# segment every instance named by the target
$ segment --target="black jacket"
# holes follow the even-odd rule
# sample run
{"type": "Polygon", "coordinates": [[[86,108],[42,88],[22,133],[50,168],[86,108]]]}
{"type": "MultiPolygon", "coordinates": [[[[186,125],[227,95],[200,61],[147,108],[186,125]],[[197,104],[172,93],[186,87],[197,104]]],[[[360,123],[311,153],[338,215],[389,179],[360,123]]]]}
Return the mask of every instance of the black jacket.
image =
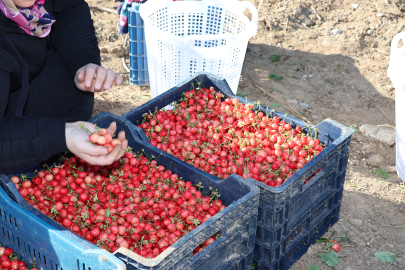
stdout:
{"type": "Polygon", "coordinates": [[[56,21],[53,25],[50,35],[45,38],[40,38],[26,34],[0,11],[0,169],[28,163],[47,160],[50,156],[67,150],[65,139],[65,120],[31,116],[27,118],[22,113],[28,89],[27,83],[38,75],[44,65],[48,50],[56,51],[60,55],[73,79],[76,72],[79,68],[89,63],[100,64],[100,53],[88,5],[84,0],[47,0],[44,6],[47,11],[54,16],[56,21]],[[14,116],[6,115],[6,110],[9,105],[9,93],[21,89],[20,99],[14,116]]]}

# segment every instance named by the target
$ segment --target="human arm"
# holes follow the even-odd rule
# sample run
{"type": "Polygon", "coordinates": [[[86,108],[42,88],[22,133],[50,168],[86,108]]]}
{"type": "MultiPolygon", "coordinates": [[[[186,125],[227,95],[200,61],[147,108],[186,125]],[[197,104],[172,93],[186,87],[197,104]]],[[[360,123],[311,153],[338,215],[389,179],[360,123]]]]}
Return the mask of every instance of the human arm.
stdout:
{"type": "Polygon", "coordinates": [[[61,120],[35,116],[25,119],[16,119],[13,112],[6,114],[8,106],[10,90],[10,73],[14,71],[6,56],[2,55],[0,45],[0,132],[0,168],[5,168],[17,166],[24,164],[46,160],[54,154],[67,150],[64,135],[65,125],[65,121],[61,120]]]}
{"type": "Polygon", "coordinates": [[[60,54],[68,71],[73,78],[78,70],[89,63],[99,65],[101,64],[100,53],[90,12],[88,5],[84,0],[64,0],[59,2],[60,8],[60,12],[54,12],[53,15],[56,20],[52,27],[51,34],[50,33],[52,46],[56,52],[60,54]]]}
{"type": "Polygon", "coordinates": [[[62,57],[69,72],[74,78],[76,86],[83,91],[100,92],[110,89],[113,85],[122,83],[122,77],[111,70],[103,68],[100,64],[100,53],[89,8],[86,2],[82,0],[65,0],[61,2],[61,12],[54,14],[56,21],[52,27],[51,38],[52,44],[55,49],[62,57]]]}
{"type": "MultiPolygon", "coordinates": [[[[96,147],[87,141],[89,135],[83,131],[85,130],[73,129],[74,123],[66,123],[67,120],[33,116],[25,119],[20,119],[15,117],[15,113],[10,102],[16,102],[15,99],[9,97],[10,93],[10,74],[15,72],[12,65],[7,60],[7,56],[1,52],[2,47],[0,45],[0,87],[0,169],[4,168],[13,167],[33,162],[44,161],[55,154],[61,153],[69,149],[74,153],[85,160],[93,164],[104,165],[109,162],[120,157],[120,153],[119,149],[107,156],[101,154],[101,149],[108,150],[104,147],[96,147]],[[94,158],[101,155],[103,157],[94,158]],[[79,133],[84,132],[84,134],[79,133]]],[[[122,134],[118,136],[123,142],[121,147],[126,148],[126,142],[122,134]]],[[[94,130],[94,126],[90,123],[86,123],[90,129],[94,130]]],[[[110,128],[111,134],[115,133],[115,127],[110,128]]]]}

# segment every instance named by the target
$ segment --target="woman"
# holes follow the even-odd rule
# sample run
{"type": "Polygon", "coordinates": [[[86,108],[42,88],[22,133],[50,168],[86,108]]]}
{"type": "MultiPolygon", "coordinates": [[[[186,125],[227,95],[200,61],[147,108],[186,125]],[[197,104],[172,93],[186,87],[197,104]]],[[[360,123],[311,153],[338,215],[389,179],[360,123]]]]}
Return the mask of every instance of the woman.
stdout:
{"type": "MultiPolygon", "coordinates": [[[[118,138],[123,142],[108,154],[107,148],[93,145],[87,141],[89,135],[77,126],[91,117],[93,109],[94,93],[110,89],[115,84],[121,84],[122,76],[100,66],[100,54],[88,6],[84,0],[0,0],[0,169],[8,168],[46,160],[53,155],[69,150],[81,158],[92,164],[103,165],[110,164],[122,155],[120,149],[128,147],[124,132],[119,133],[118,138]]],[[[113,122],[108,130],[111,134],[115,133],[116,126],[113,122]]],[[[84,123],[91,131],[95,127],[89,123],[84,123]]]]}

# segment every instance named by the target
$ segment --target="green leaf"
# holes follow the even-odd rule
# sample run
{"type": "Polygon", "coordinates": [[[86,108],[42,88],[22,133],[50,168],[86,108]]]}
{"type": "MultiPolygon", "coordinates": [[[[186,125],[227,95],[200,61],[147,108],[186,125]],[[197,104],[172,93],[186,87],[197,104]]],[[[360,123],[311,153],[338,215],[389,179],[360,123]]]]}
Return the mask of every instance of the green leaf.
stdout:
{"type": "Polygon", "coordinates": [[[282,106],[282,104],[276,103],[270,103],[269,102],[268,107],[273,108],[274,108],[282,106]]]}
{"type": "Polygon", "coordinates": [[[283,76],[276,75],[274,74],[270,74],[268,78],[277,80],[278,81],[282,80],[283,78],[283,76]]]}
{"type": "Polygon", "coordinates": [[[387,172],[381,169],[377,168],[375,170],[377,176],[382,178],[389,179],[389,176],[387,172]]]}
{"type": "Polygon", "coordinates": [[[249,95],[249,93],[237,93],[237,95],[241,97],[245,97],[249,95]]]}
{"type": "MultiPolygon", "coordinates": [[[[377,168],[375,168],[371,170],[368,170],[366,171],[372,174],[376,174],[378,177],[386,179],[389,179],[389,174],[385,171],[381,169],[377,168]]],[[[378,181],[383,183],[385,181],[378,181]]]]}
{"type": "Polygon", "coordinates": [[[320,238],[315,240],[317,241],[315,242],[326,242],[330,241],[326,238],[320,238]]]}
{"type": "Polygon", "coordinates": [[[309,270],[320,270],[320,269],[315,263],[311,265],[309,270]]]}
{"type": "Polygon", "coordinates": [[[339,263],[339,258],[335,251],[332,250],[328,253],[322,254],[321,259],[321,261],[325,263],[329,266],[332,267],[336,267],[339,263]]]}
{"type": "Polygon", "coordinates": [[[105,217],[110,217],[111,216],[111,212],[109,207],[108,207],[104,216],[105,217]]]}
{"type": "Polygon", "coordinates": [[[331,243],[329,244],[322,249],[323,250],[327,250],[329,248],[334,244],[336,243],[331,243]]]}
{"type": "Polygon", "coordinates": [[[350,125],[349,128],[353,129],[354,133],[355,133],[359,132],[357,128],[353,125],[350,125]]]}
{"type": "Polygon", "coordinates": [[[275,62],[279,61],[281,57],[280,56],[280,55],[275,54],[271,56],[270,57],[270,61],[275,62]]]}
{"type": "Polygon", "coordinates": [[[282,94],[284,93],[282,92],[281,91],[274,88],[272,88],[272,91],[276,91],[282,94]]]}
{"type": "Polygon", "coordinates": [[[352,187],[358,187],[356,184],[352,183],[349,185],[352,187]]]}
{"type": "Polygon", "coordinates": [[[396,254],[389,252],[375,252],[374,255],[377,259],[383,262],[392,263],[395,261],[396,261],[396,254]]]}
{"type": "Polygon", "coordinates": [[[254,262],[251,267],[251,270],[255,270],[256,269],[255,264],[254,262]]]}
{"type": "Polygon", "coordinates": [[[142,100],[143,99],[149,100],[151,98],[148,96],[141,96],[142,100]]]}

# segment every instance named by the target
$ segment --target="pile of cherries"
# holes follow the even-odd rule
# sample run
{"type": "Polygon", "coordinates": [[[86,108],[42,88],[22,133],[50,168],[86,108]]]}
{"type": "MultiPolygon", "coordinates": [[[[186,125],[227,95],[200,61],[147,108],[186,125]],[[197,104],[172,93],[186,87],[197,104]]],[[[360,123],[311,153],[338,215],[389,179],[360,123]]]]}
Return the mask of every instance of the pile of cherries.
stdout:
{"type": "Polygon", "coordinates": [[[243,104],[236,98],[226,98],[212,87],[208,89],[198,84],[197,88],[184,93],[179,102],[174,104],[175,108],[171,110],[161,110],[144,115],[144,122],[137,127],[142,128],[152,145],[204,171],[223,179],[232,174],[237,174],[245,178],[252,178],[273,187],[280,186],[291,176],[321,152],[324,148],[318,139],[313,139],[310,135],[315,136],[316,130],[312,131],[313,134],[304,134],[302,128],[298,126],[294,128],[290,124],[276,116],[272,118],[260,111],[260,104],[243,104]]]}
{"type": "MultiPolygon", "coordinates": [[[[14,176],[11,179],[27,202],[40,211],[80,236],[110,252],[114,252],[121,247],[127,248],[146,258],[154,258],[195,228],[225,208],[217,192],[211,189],[210,196],[203,196],[200,190],[204,187],[200,183],[195,186],[190,181],[186,182],[170,170],[141,154],[137,155],[131,152],[126,152],[123,158],[108,166],[93,166],[76,157],[66,158],[61,165],[46,169],[37,173],[31,180],[14,176]]],[[[196,248],[194,252],[200,251],[213,242],[219,235],[210,238],[196,248]]]]}

